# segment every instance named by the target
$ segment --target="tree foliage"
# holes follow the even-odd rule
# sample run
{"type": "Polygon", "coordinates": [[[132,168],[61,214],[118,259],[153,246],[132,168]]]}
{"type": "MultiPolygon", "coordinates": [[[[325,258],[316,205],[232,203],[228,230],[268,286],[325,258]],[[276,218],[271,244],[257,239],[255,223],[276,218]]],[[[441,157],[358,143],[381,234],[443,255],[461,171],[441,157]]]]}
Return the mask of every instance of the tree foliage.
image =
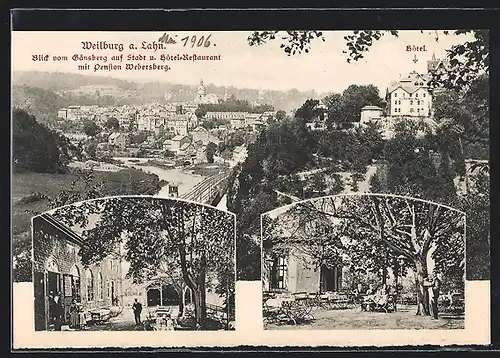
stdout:
{"type": "MultiPolygon", "coordinates": [[[[453,45],[447,52],[447,57],[450,61],[451,70],[443,74],[435,73],[429,84],[434,87],[439,87],[443,86],[448,88],[459,89],[465,86],[481,74],[489,71],[489,30],[458,30],[453,32],[445,31],[427,31],[435,36],[435,40],[439,41],[441,36],[451,36],[472,35],[472,39],[461,44],[453,45]]],[[[277,39],[283,40],[280,46],[287,55],[292,55],[310,52],[313,40],[319,38],[325,41],[322,32],[316,31],[255,31],[248,39],[249,46],[258,46],[277,39]]],[[[357,61],[363,58],[365,53],[369,51],[384,35],[399,36],[399,30],[356,30],[344,37],[346,48],[343,52],[346,56],[346,62],[357,61]]]]}
{"type": "Polygon", "coordinates": [[[108,129],[115,130],[115,131],[119,129],[120,127],[119,120],[113,117],[109,117],[106,122],[104,126],[108,129]]]}
{"type": "Polygon", "coordinates": [[[205,153],[208,163],[213,163],[214,161],[214,156],[218,148],[216,144],[212,142],[209,142],[205,150],[205,153]]]}
{"type": "Polygon", "coordinates": [[[101,132],[101,128],[93,121],[90,120],[86,120],[83,126],[84,133],[91,137],[93,137],[97,135],[101,132]]]}
{"type": "Polygon", "coordinates": [[[227,284],[234,283],[235,270],[234,263],[234,216],[211,207],[182,201],[143,197],[116,197],[112,198],[94,200],[56,210],[53,215],[70,227],[78,226],[82,228],[86,243],[80,250],[83,265],[87,265],[98,262],[110,255],[115,255],[118,247],[124,246],[124,257],[130,264],[128,275],[138,282],[142,281],[147,273],[165,267],[180,267],[184,283],[194,292],[196,321],[202,328],[206,328],[206,290],[212,283],[206,279],[210,273],[217,273],[225,278],[227,284]],[[98,215],[100,219],[93,227],[89,227],[89,214],[98,215]]]}
{"type": "Polygon", "coordinates": [[[19,171],[28,170],[28,171],[52,173],[65,171],[67,163],[75,156],[81,156],[81,152],[76,146],[72,145],[66,137],[60,133],[55,132],[49,129],[44,125],[37,122],[35,118],[22,109],[14,108],[12,120],[13,126],[12,130],[13,136],[12,141],[13,171],[19,171]]]}
{"type": "Polygon", "coordinates": [[[378,88],[372,85],[351,85],[341,93],[343,94],[334,93],[327,95],[323,100],[327,108],[328,117],[328,124],[331,126],[337,126],[348,123],[359,122],[360,118],[361,108],[369,105],[384,108],[385,106],[382,98],[380,97],[378,88]]]}

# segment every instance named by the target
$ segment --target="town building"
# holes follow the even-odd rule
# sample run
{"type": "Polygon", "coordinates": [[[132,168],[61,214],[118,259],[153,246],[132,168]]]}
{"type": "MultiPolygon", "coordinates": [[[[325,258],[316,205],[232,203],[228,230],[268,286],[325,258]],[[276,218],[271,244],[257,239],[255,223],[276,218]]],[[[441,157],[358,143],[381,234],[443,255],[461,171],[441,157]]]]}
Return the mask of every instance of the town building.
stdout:
{"type": "Polygon", "coordinates": [[[232,129],[236,129],[245,128],[245,118],[242,116],[238,118],[234,118],[230,119],[230,128],[232,129]]]}
{"type": "Polygon", "coordinates": [[[314,221],[310,221],[298,228],[288,228],[283,226],[279,237],[274,237],[271,243],[263,243],[264,247],[264,273],[263,277],[266,278],[263,283],[265,291],[276,292],[284,292],[295,293],[302,292],[313,293],[336,292],[340,291],[343,286],[343,267],[340,259],[338,264],[327,263],[324,259],[320,265],[317,258],[313,258],[311,253],[307,251],[310,246],[310,229],[315,230],[316,225],[324,220],[324,224],[329,225],[333,223],[323,218],[314,221]],[[287,248],[283,250],[273,251],[274,245],[287,244],[287,248]]]}
{"type": "Polygon", "coordinates": [[[50,317],[50,295],[61,293],[63,308],[63,324],[67,324],[69,320],[69,307],[73,299],[82,305],[84,312],[88,313],[95,309],[108,308],[122,302],[122,264],[118,248],[116,256],[110,255],[99,263],[87,267],[83,266],[79,252],[80,248],[85,244],[85,239],[73,230],[56,219],[47,212],[33,218],[32,224],[33,234],[33,277],[34,297],[35,331],[50,330],[52,325],[50,317]]]}
{"type": "Polygon", "coordinates": [[[382,119],[383,115],[383,109],[377,106],[364,106],[361,110],[361,116],[360,121],[363,125],[371,121],[378,121],[382,119]]]}
{"type": "Polygon", "coordinates": [[[243,146],[238,146],[234,148],[232,156],[234,161],[239,162],[243,162],[246,158],[248,154],[248,152],[246,146],[242,145],[243,146]]]}
{"type": "Polygon", "coordinates": [[[64,108],[60,109],[59,109],[57,113],[57,118],[66,119],[67,119],[67,113],[68,109],[64,108]]]}
{"type": "Polygon", "coordinates": [[[204,146],[208,145],[209,141],[219,145],[220,139],[211,133],[205,128],[200,126],[199,126],[195,128],[194,128],[192,132],[189,134],[193,137],[193,142],[196,142],[201,141],[204,146]]]}
{"type": "Polygon", "coordinates": [[[301,292],[314,293],[337,292],[342,289],[342,266],[330,267],[322,264],[319,268],[307,261],[311,261],[307,254],[300,252],[292,252],[287,255],[270,257],[265,262],[266,278],[263,283],[265,291],[274,292],[283,292],[296,293],[301,292]]]}
{"type": "Polygon", "coordinates": [[[171,143],[170,148],[171,151],[177,154],[178,154],[183,150],[180,148],[187,148],[186,145],[191,143],[191,141],[189,137],[185,135],[177,135],[171,139],[171,143]]]}
{"type": "Polygon", "coordinates": [[[171,115],[168,119],[168,131],[175,135],[186,135],[197,125],[196,118],[197,117],[190,113],[188,114],[179,114],[171,115]]]}
{"type": "Polygon", "coordinates": [[[72,121],[75,120],[79,119],[82,113],[81,110],[81,106],[68,106],[68,107],[66,110],[66,115],[65,119],[72,120],[72,121]]]}
{"type": "Polygon", "coordinates": [[[205,115],[206,120],[207,119],[214,119],[231,120],[235,119],[239,120],[243,119],[243,120],[251,113],[247,112],[229,112],[219,111],[208,111],[205,115]]]}
{"type": "Polygon", "coordinates": [[[388,112],[390,116],[419,117],[428,117],[432,116],[432,96],[431,91],[428,85],[429,78],[429,74],[420,74],[415,71],[412,71],[406,76],[401,77],[398,81],[392,83],[388,89],[387,93],[388,107],[388,112]]]}
{"type": "Polygon", "coordinates": [[[198,88],[197,89],[196,96],[194,100],[195,104],[217,104],[220,102],[219,101],[218,97],[214,94],[208,94],[206,93],[206,89],[204,85],[203,80],[200,80],[200,84],[198,88]]]}

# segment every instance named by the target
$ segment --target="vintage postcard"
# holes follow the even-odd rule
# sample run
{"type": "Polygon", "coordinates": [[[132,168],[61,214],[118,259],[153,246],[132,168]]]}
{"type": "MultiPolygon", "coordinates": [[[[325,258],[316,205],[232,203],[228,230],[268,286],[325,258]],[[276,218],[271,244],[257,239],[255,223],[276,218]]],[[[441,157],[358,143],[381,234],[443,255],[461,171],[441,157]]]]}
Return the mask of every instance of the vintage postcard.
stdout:
{"type": "Polygon", "coordinates": [[[14,348],[89,348],[286,346],[323,347],[490,344],[489,33],[484,30],[256,31],[12,31],[12,70],[13,340],[14,348]]]}

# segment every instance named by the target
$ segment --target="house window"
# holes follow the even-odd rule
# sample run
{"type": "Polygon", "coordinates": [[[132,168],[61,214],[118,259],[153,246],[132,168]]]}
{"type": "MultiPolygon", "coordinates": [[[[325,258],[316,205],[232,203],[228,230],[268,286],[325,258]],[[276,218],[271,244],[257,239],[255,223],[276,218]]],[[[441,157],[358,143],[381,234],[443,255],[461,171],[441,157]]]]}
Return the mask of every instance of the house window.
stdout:
{"type": "Polygon", "coordinates": [[[412,97],[412,93],[410,93],[409,96],[412,97]]]}
{"type": "Polygon", "coordinates": [[[420,100],[418,100],[417,103],[417,105],[420,105],[420,100]]]}
{"type": "Polygon", "coordinates": [[[411,105],[413,105],[413,101],[411,99],[410,104],[411,105]]]}
{"type": "Polygon", "coordinates": [[[416,93],[415,97],[418,98],[418,93],[416,93]]]}
{"type": "Polygon", "coordinates": [[[423,97],[426,97],[426,95],[427,94],[423,93],[423,97]]]}
{"type": "Polygon", "coordinates": [[[273,260],[272,268],[271,285],[271,289],[286,289],[286,273],[287,269],[286,264],[286,257],[278,257],[273,260]]]}
{"type": "Polygon", "coordinates": [[[414,109],[412,108],[410,108],[410,112],[414,112],[414,109]]]}
{"type": "Polygon", "coordinates": [[[94,283],[92,271],[89,269],[87,269],[85,273],[86,280],[87,286],[87,301],[92,302],[94,299],[94,283]]]}
{"type": "Polygon", "coordinates": [[[400,99],[398,104],[401,105],[401,101],[400,99]]]}
{"type": "Polygon", "coordinates": [[[397,93],[394,93],[394,97],[397,97],[397,93]]]}

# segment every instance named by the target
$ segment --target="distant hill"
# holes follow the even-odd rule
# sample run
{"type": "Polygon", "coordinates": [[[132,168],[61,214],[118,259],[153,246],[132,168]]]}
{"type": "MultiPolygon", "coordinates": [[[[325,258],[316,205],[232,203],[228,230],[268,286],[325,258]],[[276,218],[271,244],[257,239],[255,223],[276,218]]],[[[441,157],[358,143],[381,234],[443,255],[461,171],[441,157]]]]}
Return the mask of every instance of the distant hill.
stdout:
{"type": "Polygon", "coordinates": [[[112,85],[125,90],[133,90],[137,89],[136,84],[132,82],[109,77],[99,76],[87,76],[79,74],[68,73],[50,72],[20,71],[14,71],[12,78],[13,84],[22,85],[26,85],[55,91],[75,89],[82,86],[91,85],[112,85]]]}
{"type": "MultiPolygon", "coordinates": [[[[153,101],[165,101],[165,95],[169,96],[169,101],[180,102],[192,100],[196,94],[197,86],[177,84],[166,82],[136,82],[101,76],[87,76],[79,74],[22,71],[24,72],[15,71],[13,75],[13,84],[39,88],[56,92],[75,90],[83,86],[102,85],[114,86],[122,90],[131,92],[135,95],[125,100],[121,100],[119,104],[134,104],[153,101]]],[[[207,93],[212,93],[222,98],[226,92],[230,96],[234,94],[236,98],[262,104],[270,104],[277,110],[281,109],[290,110],[300,107],[307,99],[324,97],[324,94],[318,94],[314,90],[302,92],[295,89],[284,91],[250,89],[231,86],[217,86],[210,84],[206,84],[207,93]]],[[[86,102],[94,100],[96,105],[100,99],[96,98],[92,99],[86,98],[86,102]]],[[[84,103],[71,103],[75,105],[84,103]]],[[[106,103],[111,102],[107,99],[106,103]]]]}
{"type": "Polygon", "coordinates": [[[25,110],[32,115],[36,117],[38,121],[45,122],[56,117],[58,109],[63,108],[71,104],[69,100],[53,92],[53,91],[37,87],[33,87],[24,85],[12,85],[12,107],[17,107],[25,110]]]}

